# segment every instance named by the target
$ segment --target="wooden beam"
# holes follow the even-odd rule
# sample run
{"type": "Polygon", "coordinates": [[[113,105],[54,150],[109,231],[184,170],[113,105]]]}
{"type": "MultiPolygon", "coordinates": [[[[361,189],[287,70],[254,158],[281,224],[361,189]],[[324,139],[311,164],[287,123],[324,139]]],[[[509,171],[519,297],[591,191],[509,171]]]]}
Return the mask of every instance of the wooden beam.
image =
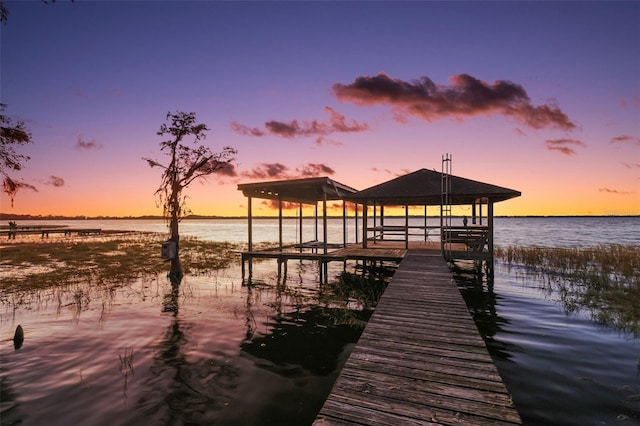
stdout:
{"type": "Polygon", "coordinates": [[[409,206],[405,204],[405,248],[408,249],[409,247],[409,206]]]}
{"type": "Polygon", "coordinates": [[[318,205],[316,201],[315,208],[315,239],[317,242],[318,238],[318,205]]]}
{"type": "Polygon", "coordinates": [[[327,198],[326,191],[323,195],[323,249],[323,253],[327,255],[327,241],[328,237],[327,222],[327,198]]]}
{"type": "Polygon", "coordinates": [[[302,231],[303,223],[303,218],[302,203],[299,203],[299,237],[300,251],[302,251],[303,235],[303,229],[302,231]]]}
{"type": "Polygon", "coordinates": [[[358,225],[358,203],[354,203],[355,215],[354,214],[355,228],[355,243],[357,244],[359,240],[358,225]]]}
{"type": "Polygon", "coordinates": [[[347,246],[348,242],[348,237],[347,224],[346,220],[347,216],[346,201],[342,199],[342,205],[343,225],[343,243],[345,247],[347,246]]]}
{"type": "Polygon", "coordinates": [[[283,201],[280,199],[278,200],[279,208],[279,247],[281,251],[283,247],[283,222],[282,205],[283,201]]]}
{"type": "Polygon", "coordinates": [[[252,197],[248,197],[248,250],[252,252],[252,197]]]}
{"type": "Polygon", "coordinates": [[[376,244],[377,240],[377,205],[374,201],[373,206],[373,243],[376,244]]]}
{"type": "Polygon", "coordinates": [[[367,226],[368,228],[367,221],[367,214],[368,206],[365,201],[363,204],[362,228],[363,236],[363,248],[367,248],[367,241],[368,237],[367,226]]]}
{"type": "MultiPolygon", "coordinates": [[[[380,221],[381,229],[385,230],[384,229],[384,205],[383,203],[380,207],[380,221]]],[[[384,230],[381,235],[381,240],[384,240],[384,230]]]]}

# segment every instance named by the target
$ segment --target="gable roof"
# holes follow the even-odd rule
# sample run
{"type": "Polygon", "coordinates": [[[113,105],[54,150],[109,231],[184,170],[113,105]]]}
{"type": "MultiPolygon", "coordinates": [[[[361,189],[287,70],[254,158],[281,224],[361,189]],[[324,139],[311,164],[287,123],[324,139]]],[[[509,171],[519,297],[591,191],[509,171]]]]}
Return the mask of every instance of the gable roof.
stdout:
{"type": "MultiPolygon", "coordinates": [[[[421,169],[416,171],[368,188],[346,197],[348,200],[360,203],[384,205],[440,205],[441,201],[442,185],[443,176],[441,172],[425,169],[421,169]]],[[[476,199],[485,197],[494,202],[502,201],[520,196],[521,192],[506,188],[451,175],[450,180],[451,184],[450,203],[456,205],[473,203],[476,199]]]]}
{"type": "Polygon", "coordinates": [[[250,197],[262,199],[269,199],[310,204],[314,204],[324,199],[325,195],[327,200],[333,200],[342,199],[357,192],[355,189],[326,177],[309,178],[264,182],[241,184],[238,185],[238,190],[241,190],[246,197],[250,197]]]}

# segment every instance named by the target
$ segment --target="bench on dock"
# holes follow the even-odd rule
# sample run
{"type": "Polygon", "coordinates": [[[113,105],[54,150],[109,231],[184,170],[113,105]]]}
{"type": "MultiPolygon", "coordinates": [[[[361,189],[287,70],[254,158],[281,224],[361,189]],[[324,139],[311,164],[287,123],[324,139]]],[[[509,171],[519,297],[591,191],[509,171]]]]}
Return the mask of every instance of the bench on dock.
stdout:
{"type": "Polygon", "coordinates": [[[444,230],[444,240],[446,243],[459,244],[464,244],[469,251],[483,251],[488,242],[488,229],[485,227],[452,227],[444,230]]]}
{"type": "Polygon", "coordinates": [[[66,237],[75,233],[79,235],[99,234],[103,231],[99,228],[82,229],[66,228],[36,228],[23,228],[4,230],[0,230],[0,235],[7,235],[9,239],[15,239],[17,235],[35,235],[40,234],[42,238],[49,237],[49,234],[64,234],[66,237]]]}

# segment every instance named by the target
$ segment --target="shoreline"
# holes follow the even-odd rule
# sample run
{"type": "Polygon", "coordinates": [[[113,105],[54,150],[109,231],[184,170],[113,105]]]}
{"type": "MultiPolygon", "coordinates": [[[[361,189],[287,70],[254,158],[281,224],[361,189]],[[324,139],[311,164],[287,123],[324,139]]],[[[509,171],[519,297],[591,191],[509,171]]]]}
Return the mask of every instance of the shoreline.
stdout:
{"type": "MultiPolygon", "coordinates": [[[[20,220],[27,221],[48,221],[63,220],[65,221],[74,220],[166,220],[165,217],[152,215],[132,216],[90,216],[34,215],[9,214],[0,212],[0,222],[16,221],[20,220]]],[[[597,218],[640,218],[640,214],[612,214],[608,215],[495,215],[494,218],[597,218]]],[[[247,216],[223,216],[191,215],[181,219],[186,221],[193,220],[248,220],[247,216]]],[[[278,219],[278,214],[266,216],[253,216],[252,219],[278,219]]],[[[283,219],[299,219],[298,215],[283,215],[283,219]]],[[[341,219],[342,215],[328,215],[328,219],[341,219]]],[[[385,218],[405,218],[405,215],[390,215],[385,218]]],[[[438,215],[429,215],[426,217],[435,219],[441,217],[438,215]]],[[[409,215],[410,218],[417,217],[422,218],[425,216],[419,215],[409,215]]],[[[452,217],[459,218],[463,218],[465,215],[452,215],[452,217]]],[[[8,228],[8,225],[0,224],[0,229],[8,228]]]]}

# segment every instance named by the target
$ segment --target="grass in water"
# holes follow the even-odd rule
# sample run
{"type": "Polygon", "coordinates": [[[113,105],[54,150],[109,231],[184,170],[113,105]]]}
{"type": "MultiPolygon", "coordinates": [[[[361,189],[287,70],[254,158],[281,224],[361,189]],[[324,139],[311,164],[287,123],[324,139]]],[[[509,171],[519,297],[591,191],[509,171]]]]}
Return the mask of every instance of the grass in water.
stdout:
{"type": "MultiPolygon", "coordinates": [[[[22,242],[4,245],[0,249],[0,268],[2,279],[0,283],[0,291],[39,289],[55,286],[83,283],[115,284],[133,281],[137,278],[155,276],[166,273],[170,267],[161,258],[160,243],[166,239],[164,234],[142,233],[133,232],[95,237],[81,237],[32,242],[22,242]]],[[[181,259],[185,273],[202,273],[225,267],[237,258],[241,245],[225,242],[209,242],[183,236],[181,240],[181,259]]]]}
{"type": "Polygon", "coordinates": [[[640,335],[640,246],[612,244],[583,248],[561,248],[510,246],[505,248],[497,248],[495,252],[496,258],[504,260],[509,266],[522,265],[530,272],[541,277],[546,290],[558,292],[567,312],[575,312],[585,308],[591,313],[591,317],[600,323],[610,325],[636,336],[640,335]]]}

